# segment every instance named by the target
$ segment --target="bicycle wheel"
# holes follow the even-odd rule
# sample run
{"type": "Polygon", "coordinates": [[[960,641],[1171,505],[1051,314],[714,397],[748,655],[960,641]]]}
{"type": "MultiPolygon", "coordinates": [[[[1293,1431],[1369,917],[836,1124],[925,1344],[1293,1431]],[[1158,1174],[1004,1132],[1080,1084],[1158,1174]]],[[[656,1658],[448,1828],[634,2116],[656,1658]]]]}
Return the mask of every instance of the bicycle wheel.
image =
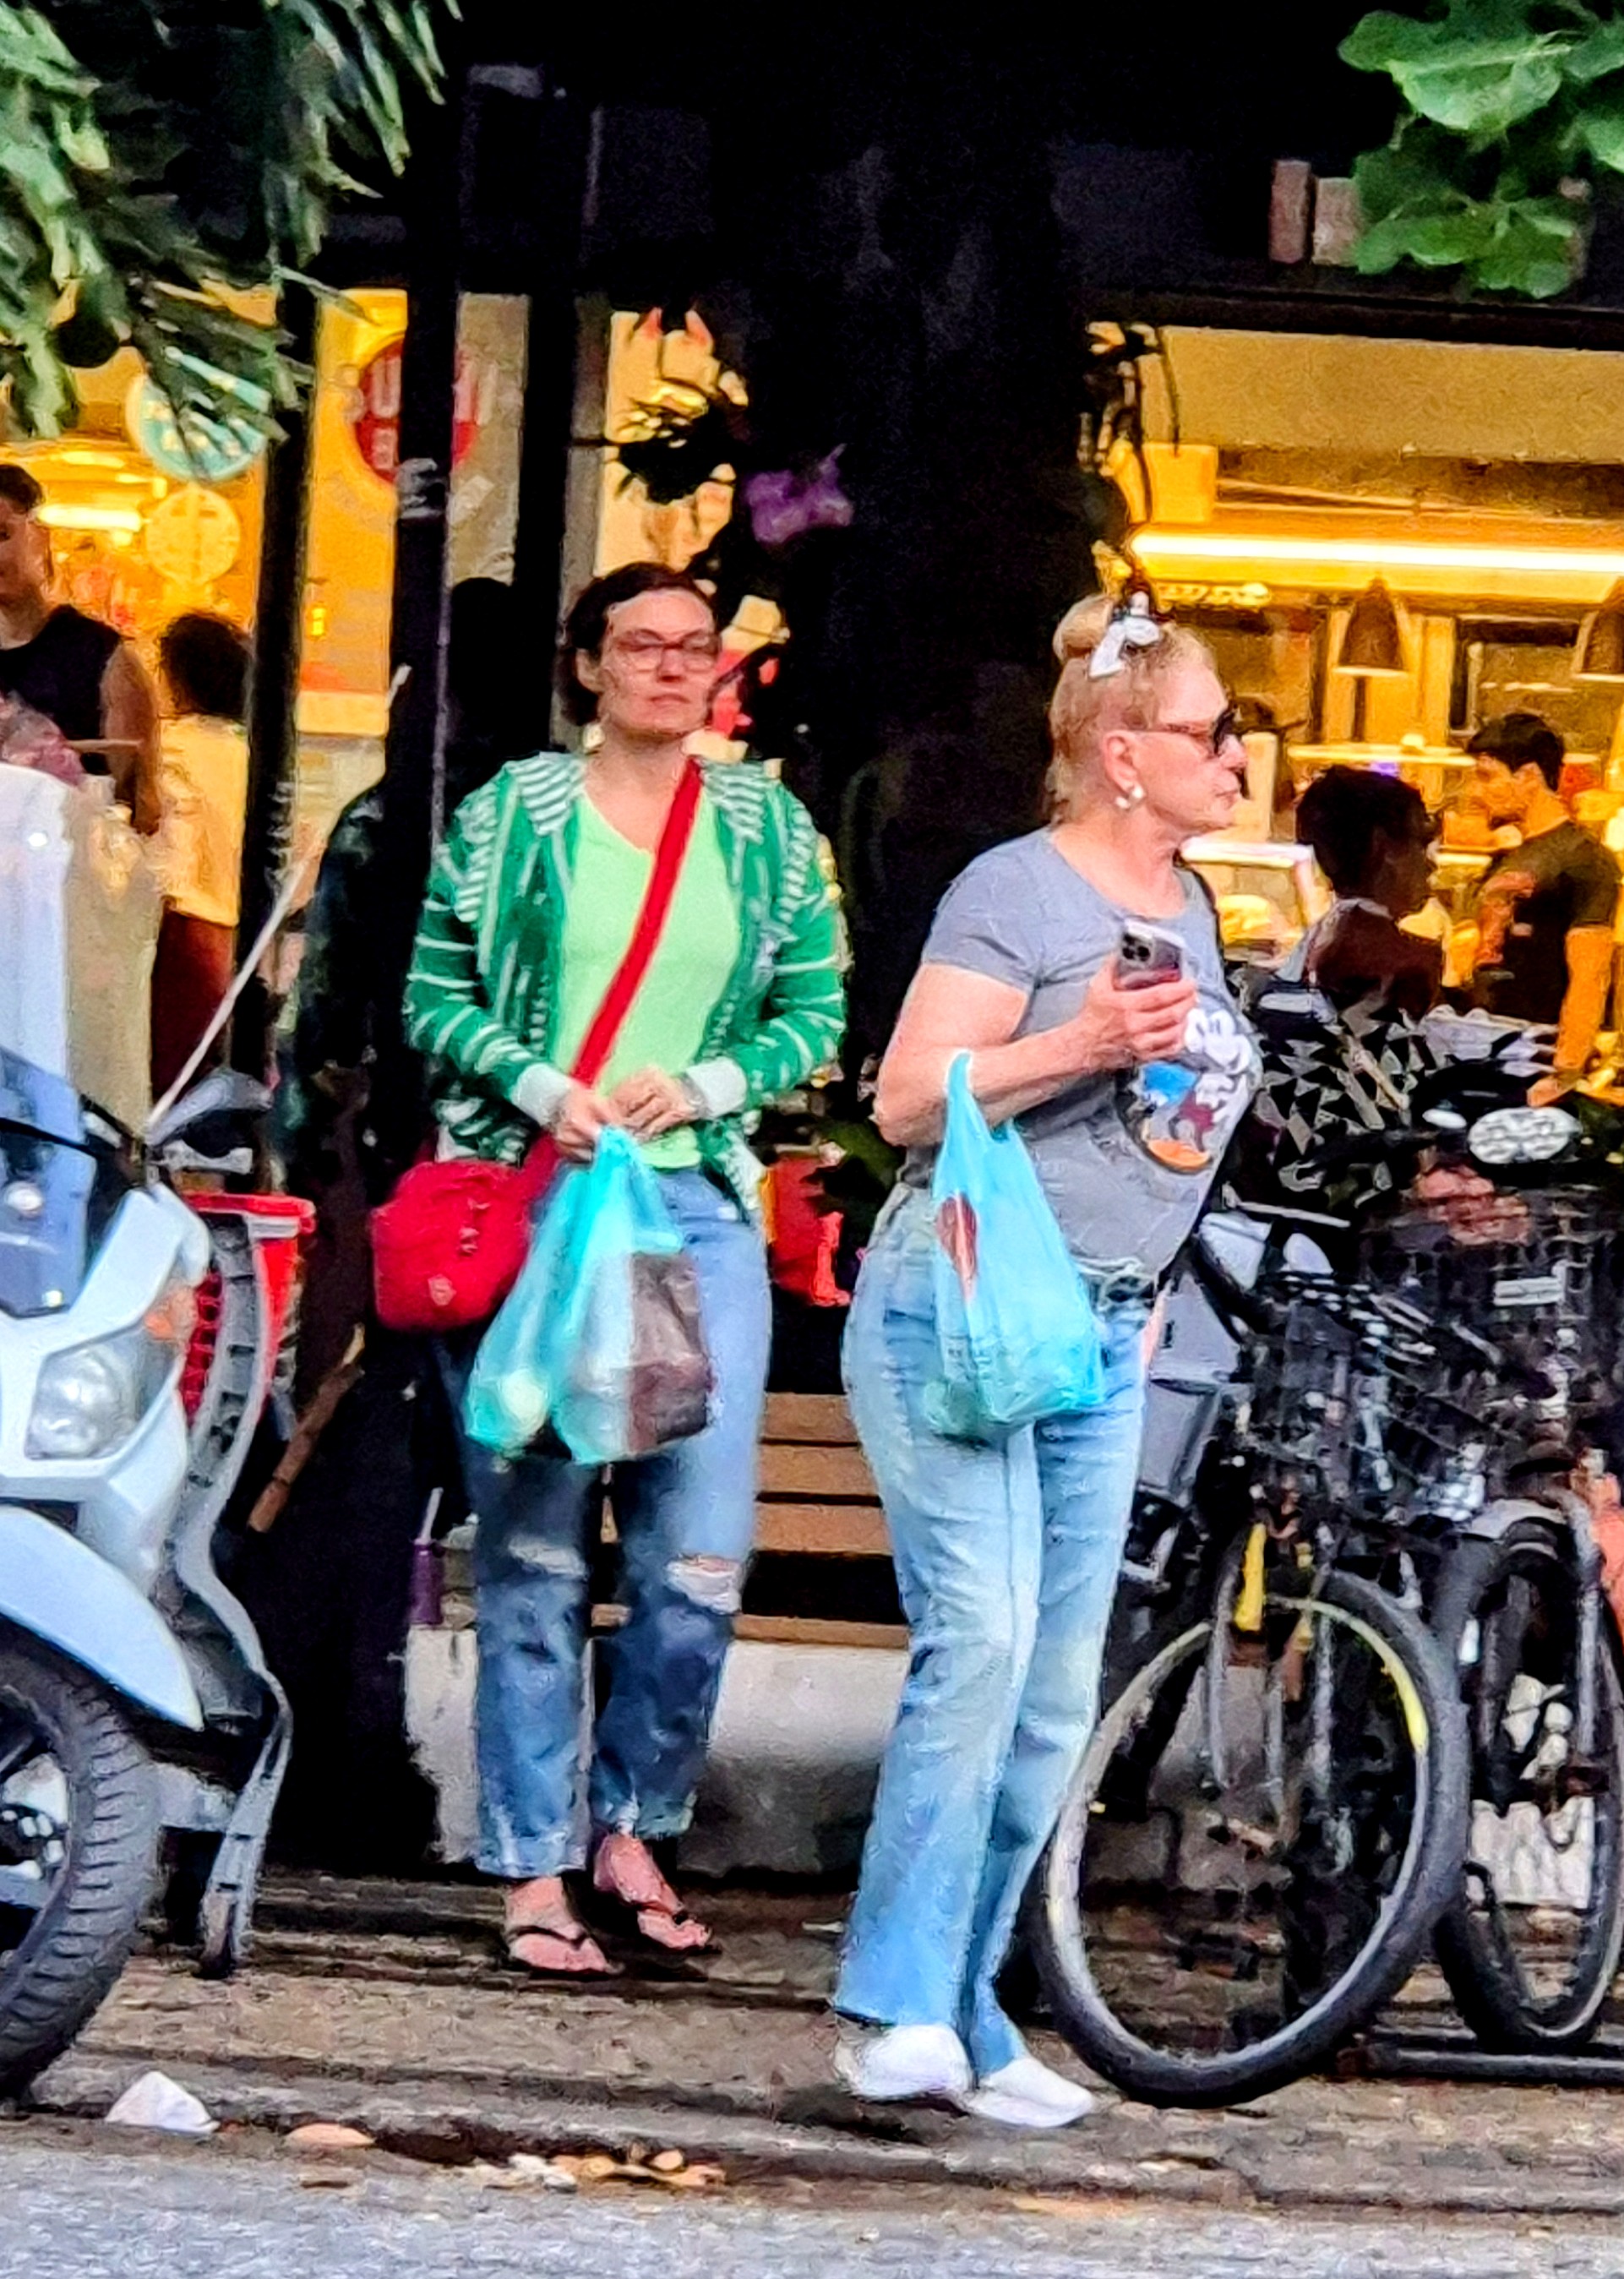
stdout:
{"type": "Polygon", "coordinates": [[[1405,1980],[1457,1884],[1465,1838],[1467,1761],[1463,1714],[1449,1664],[1417,1619],[1369,1581],[1333,1573],[1317,1585],[1270,1586],[1257,1633],[1231,1630],[1214,1653],[1211,1616],[1190,1627],[1141,1670],[1102,1720],[1067,1799],[1040,1876],[1034,1943],[1056,2024],[1084,2059],[1133,2098],[1156,2104],[1214,2105],[1259,2096],[1323,2062],[1405,1980]],[[1168,1734],[1148,1761],[1143,1735],[1168,1734]]]}
{"type": "Polygon", "coordinates": [[[1582,1588],[1571,1539],[1559,1524],[1520,1521],[1496,1542],[1464,1541],[1452,1561],[1438,1597],[1435,1631],[1459,1661],[1471,1751],[1471,1823],[1460,1885],[1437,1930],[1437,1956],[1463,2019],[1484,2045],[1502,2050],[1573,2050],[1592,2037],[1618,1968],[1624,1935],[1624,1715],[1611,1610],[1602,1605],[1596,1661],[1594,1745],[1581,1756],[1575,1740],[1582,1659],[1582,1588]]]}

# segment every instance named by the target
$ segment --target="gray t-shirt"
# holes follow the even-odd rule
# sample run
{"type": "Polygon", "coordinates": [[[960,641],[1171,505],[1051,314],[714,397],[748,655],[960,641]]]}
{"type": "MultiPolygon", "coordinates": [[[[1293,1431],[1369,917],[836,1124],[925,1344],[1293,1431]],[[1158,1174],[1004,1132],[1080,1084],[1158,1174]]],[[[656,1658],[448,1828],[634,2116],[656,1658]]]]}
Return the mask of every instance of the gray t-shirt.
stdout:
{"type": "MultiPolygon", "coordinates": [[[[1183,915],[1154,923],[1180,936],[1199,995],[1179,1059],[1081,1079],[1051,1101],[1020,1116],[1019,1127],[1068,1244],[1079,1261],[1096,1267],[1132,1261],[1158,1274],[1171,1262],[1195,1222],[1225,1148],[1256,1084],[1259,1055],[1226,986],[1214,911],[1197,881],[1186,876],[1183,915]]],[[[939,904],[923,962],[983,974],[1030,994],[1016,1037],[1049,1030],[1074,1017],[1098,968],[1117,952],[1129,911],[1108,900],[1074,869],[1044,830],[994,848],[969,865],[939,904]]],[[[928,1184],[935,1150],[913,1150],[905,1174],[911,1185],[928,1184]]]]}

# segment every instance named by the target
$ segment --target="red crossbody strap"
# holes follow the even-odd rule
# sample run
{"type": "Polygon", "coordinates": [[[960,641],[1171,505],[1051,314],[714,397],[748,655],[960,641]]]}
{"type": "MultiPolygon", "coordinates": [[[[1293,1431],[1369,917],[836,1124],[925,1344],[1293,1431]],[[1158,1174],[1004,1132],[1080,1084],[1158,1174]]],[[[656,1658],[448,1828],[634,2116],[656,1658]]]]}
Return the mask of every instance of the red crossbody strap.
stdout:
{"type": "MultiPolygon", "coordinates": [[[[676,792],[661,836],[648,886],[626,949],[592,1022],[570,1073],[573,1081],[591,1086],[601,1074],[664,930],[696,817],[703,782],[700,765],[690,757],[676,792]]],[[[522,1175],[525,1189],[534,1196],[543,1193],[560,1163],[557,1147],[550,1131],[542,1132],[526,1158],[522,1175]]]]}
{"type": "Polygon", "coordinates": [[[695,820],[703,782],[699,764],[690,757],[676,791],[660,839],[647,889],[626,950],[587,1032],[571,1072],[575,1081],[589,1086],[595,1083],[606,1066],[621,1028],[644,978],[664,930],[695,820]]]}

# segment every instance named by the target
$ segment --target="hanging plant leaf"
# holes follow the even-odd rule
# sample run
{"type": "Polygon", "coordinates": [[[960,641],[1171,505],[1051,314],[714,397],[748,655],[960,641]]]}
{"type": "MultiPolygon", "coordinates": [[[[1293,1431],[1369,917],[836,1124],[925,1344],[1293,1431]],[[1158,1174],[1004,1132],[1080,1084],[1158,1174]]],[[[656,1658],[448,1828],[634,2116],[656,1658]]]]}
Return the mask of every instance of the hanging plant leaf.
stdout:
{"type": "Polygon", "coordinates": [[[1567,52],[1564,60],[1564,74],[1575,84],[1588,84],[1615,71],[1624,70],[1624,17],[1602,24],[1567,52]]]}
{"type": "Polygon", "coordinates": [[[1608,170],[1624,172],[1624,88],[1602,104],[1588,110],[1576,123],[1578,141],[1585,151],[1601,165],[1608,170]]]}
{"type": "Polygon", "coordinates": [[[1442,22],[1425,23],[1383,12],[1364,19],[1343,42],[1338,53],[1354,68],[1390,73],[1415,112],[1456,132],[1493,135],[1544,108],[1562,89],[1565,41],[1559,34],[1529,29],[1523,7],[1483,5],[1482,0],[1455,0],[1442,22]]]}
{"type": "Polygon", "coordinates": [[[136,347],[180,418],[242,413],[238,384],[253,388],[264,409],[252,415],[269,434],[303,381],[275,324],[251,324],[225,305],[220,288],[272,291],[305,269],[325,234],[330,204],[360,170],[398,167],[406,155],[403,90],[410,82],[436,94],[441,74],[433,31],[456,0],[235,0],[229,9],[190,0],[50,0],[36,7],[0,3],[0,364],[14,422],[27,432],[54,434],[75,409],[70,365],[93,366],[126,339],[136,347]],[[74,292],[73,315],[57,325],[65,291],[74,292]]]}

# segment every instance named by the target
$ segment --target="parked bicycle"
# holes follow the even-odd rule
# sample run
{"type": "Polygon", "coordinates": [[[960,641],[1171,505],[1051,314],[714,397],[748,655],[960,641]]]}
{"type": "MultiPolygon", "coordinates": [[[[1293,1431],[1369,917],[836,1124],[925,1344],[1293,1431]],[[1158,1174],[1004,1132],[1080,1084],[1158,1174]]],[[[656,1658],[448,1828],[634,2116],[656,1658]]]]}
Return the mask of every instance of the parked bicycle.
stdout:
{"type": "MultiPolygon", "coordinates": [[[[1153,1379],[1146,1472],[1107,1678],[1108,1707],[1063,1813],[1045,1873],[1036,1943],[1055,2018],[1084,2055],[1136,2097],[1205,2104],[1258,2094],[1322,2061],[1399,1987],[1442,1916],[1441,1952],[1465,2014],[1480,2030],[1566,2045],[1592,2025],[1618,1954],[1620,1763],[1615,1649],[1574,1472],[1607,1406],[1613,1337],[1588,1338],[1584,1308],[1611,1303],[1594,1237],[1613,1207],[1603,1150],[1553,1170],[1556,1156],[1586,1153],[1578,1127],[1517,1111],[1475,1120],[1471,1137],[1496,1186],[1468,1191],[1475,1224],[1437,1208],[1398,1215],[1346,1276],[1291,1270],[1314,1215],[1209,1221],[1172,1293],[1168,1331],[1153,1379]],[[1588,1181],[1582,1210],[1531,1190],[1559,1172],[1562,1187],[1588,1181]],[[1552,1899],[1561,1897],[1567,1929],[1552,1936],[1552,1899]]],[[[1441,1108],[1433,1124],[1372,1144],[1414,1147],[1467,1119],[1441,1108]]]]}

